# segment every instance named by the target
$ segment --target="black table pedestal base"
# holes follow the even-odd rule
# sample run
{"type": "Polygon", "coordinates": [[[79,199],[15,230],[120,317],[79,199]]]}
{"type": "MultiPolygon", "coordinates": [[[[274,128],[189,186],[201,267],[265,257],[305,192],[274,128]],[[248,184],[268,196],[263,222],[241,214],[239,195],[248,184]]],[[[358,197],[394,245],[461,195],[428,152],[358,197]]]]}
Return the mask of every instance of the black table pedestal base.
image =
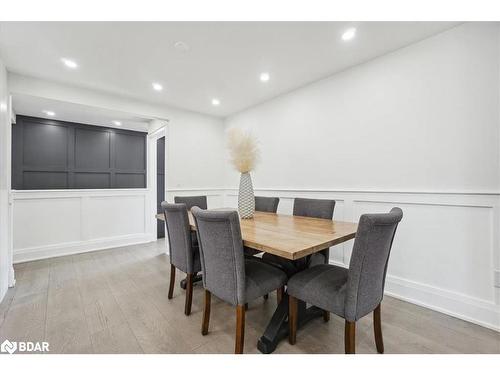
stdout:
{"type": "MultiPolygon", "coordinates": [[[[278,343],[285,338],[288,337],[289,332],[288,321],[288,295],[286,292],[274,313],[263,335],[258,341],[257,346],[260,351],[265,354],[271,354],[276,348],[278,343]]],[[[307,308],[305,302],[299,300],[298,305],[298,328],[300,328],[313,319],[319,317],[323,317],[323,310],[313,306],[307,308]]]]}
{"type": "MultiPolygon", "coordinates": [[[[195,284],[201,281],[202,281],[202,275],[198,275],[198,274],[194,276],[193,280],[193,284],[195,284]]],[[[180,281],[180,287],[185,290],[187,282],[185,278],[180,281]]]]}

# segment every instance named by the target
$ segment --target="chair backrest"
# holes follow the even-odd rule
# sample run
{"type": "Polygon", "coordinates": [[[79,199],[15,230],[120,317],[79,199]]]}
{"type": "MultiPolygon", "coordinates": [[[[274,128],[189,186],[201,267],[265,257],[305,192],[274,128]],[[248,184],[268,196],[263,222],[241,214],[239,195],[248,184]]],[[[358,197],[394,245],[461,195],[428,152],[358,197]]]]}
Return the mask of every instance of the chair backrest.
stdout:
{"type": "Polygon", "coordinates": [[[364,214],[360,218],[350,262],[346,292],[345,311],[345,318],[349,321],[355,321],[374,310],[383,298],[385,279],[390,252],[397,227],[403,216],[402,209],[395,207],[387,214],[364,214]]]}
{"type": "Polygon", "coordinates": [[[174,202],[177,203],[182,203],[186,204],[188,210],[195,206],[199,207],[202,209],[207,209],[207,197],[205,196],[177,196],[175,197],[174,198],[174,202]]]}
{"type": "Polygon", "coordinates": [[[214,294],[219,298],[233,305],[242,304],[245,300],[245,272],[243,244],[238,214],[234,211],[202,210],[195,207],[191,210],[196,223],[200,254],[204,288],[214,294]]]}
{"type": "Polygon", "coordinates": [[[279,202],[279,198],[277,197],[265,197],[255,196],[255,209],[256,211],[277,213],[277,210],[279,202]]]}
{"type": "Polygon", "coordinates": [[[172,203],[162,202],[161,205],[165,215],[165,220],[169,245],[169,249],[170,261],[172,265],[186,273],[193,273],[194,263],[194,250],[192,244],[188,214],[186,204],[182,203],[170,204],[172,203]]]}
{"type": "Polygon", "coordinates": [[[298,198],[294,198],[293,216],[301,216],[319,218],[332,220],[335,206],[335,200],[318,199],[298,198]]]}

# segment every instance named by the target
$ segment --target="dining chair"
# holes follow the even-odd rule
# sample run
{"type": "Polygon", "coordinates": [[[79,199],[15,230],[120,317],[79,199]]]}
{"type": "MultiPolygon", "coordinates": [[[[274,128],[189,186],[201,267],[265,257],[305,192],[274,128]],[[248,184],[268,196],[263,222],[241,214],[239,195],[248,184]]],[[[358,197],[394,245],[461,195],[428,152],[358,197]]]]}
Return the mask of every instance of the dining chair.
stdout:
{"type": "Polygon", "coordinates": [[[276,213],[280,201],[279,197],[269,197],[255,196],[255,211],[276,213]]]}
{"type": "Polygon", "coordinates": [[[175,197],[174,198],[174,202],[177,203],[182,203],[186,204],[188,210],[189,210],[193,207],[196,206],[202,209],[207,209],[207,196],[177,196],[175,197]]]}
{"type": "Polygon", "coordinates": [[[352,253],[348,269],[332,265],[317,265],[296,274],[288,280],[287,290],[289,297],[289,341],[292,345],[296,343],[296,339],[298,312],[298,300],[314,305],[326,311],[331,312],[345,319],[345,354],[355,354],[355,333],[356,321],[373,311],[374,333],[377,350],[380,354],[384,352],[381,321],[381,306],[389,257],[397,227],[403,216],[402,209],[395,207],[387,214],[364,214],[360,218],[352,253]]]}
{"type": "MultiPolygon", "coordinates": [[[[335,200],[322,199],[294,198],[293,215],[296,216],[300,216],[309,217],[332,220],[335,206],[335,200]]],[[[262,258],[264,261],[277,267],[285,271],[289,277],[303,268],[303,263],[308,262],[307,266],[313,266],[319,264],[327,264],[329,261],[329,247],[311,255],[310,257],[296,261],[291,261],[269,253],[265,253],[262,258]]]]}
{"type": "MultiPolygon", "coordinates": [[[[187,210],[191,210],[192,207],[196,206],[202,209],[207,209],[207,197],[205,196],[178,196],[174,197],[174,202],[177,203],[182,203],[186,204],[187,210]]],[[[195,246],[198,246],[198,240],[195,232],[193,230],[191,233],[192,241],[195,246]]]]}
{"type": "Polygon", "coordinates": [[[172,204],[162,201],[161,206],[164,211],[166,227],[169,244],[169,252],[171,267],[170,278],[170,282],[168,294],[168,299],[172,299],[174,289],[176,268],[187,274],[186,278],[185,315],[190,315],[191,311],[193,290],[193,281],[196,274],[201,271],[201,267],[199,249],[192,241],[187,206],[183,203],[172,204]]]}
{"type": "Polygon", "coordinates": [[[193,206],[192,213],[195,219],[200,247],[201,263],[203,274],[203,285],[205,289],[204,307],[202,325],[202,335],[207,335],[209,326],[211,298],[212,294],[224,301],[236,307],[236,327],[235,354],[243,354],[245,323],[245,304],[274,290],[283,289],[287,279],[286,274],[280,270],[265,263],[245,258],[243,252],[243,244],[238,214],[234,211],[218,211],[202,210],[193,206]]]}

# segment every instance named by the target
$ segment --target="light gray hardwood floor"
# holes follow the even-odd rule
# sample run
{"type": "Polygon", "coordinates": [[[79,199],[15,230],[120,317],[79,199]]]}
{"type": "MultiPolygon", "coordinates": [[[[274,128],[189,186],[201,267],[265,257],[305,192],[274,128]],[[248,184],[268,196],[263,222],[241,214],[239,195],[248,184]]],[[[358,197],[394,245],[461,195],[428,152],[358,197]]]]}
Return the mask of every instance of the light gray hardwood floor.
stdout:
{"type": "MultiPolygon", "coordinates": [[[[202,312],[202,285],[195,286],[191,317],[183,315],[184,291],[176,284],[173,300],[167,300],[169,276],[169,259],[162,252],[165,246],[164,239],[152,243],[18,264],[15,268],[17,282],[0,305],[0,342],[6,339],[20,341],[49,341],[51,353],[232,353],[234,349],[235,317],[234,309],[215,298],[212,299],[212,309],[209,335],[200,335],[202,312]]],[[[382,322],[386,353],[500,353],[500,333],[387,296],[382,303],[382,322]]],[[[291,347],[286,340],[280,343],[275,353],[343,353],[343,320],[332,315],[330,322],[326,323],[319,319],[310,323],[298,332],[296,345],[291,347]]],[[[250,304],[246,320],[245,353],[258,353],[256,344],[276,306],[276,297],[274,293],[266,303],[261,298],[250,304]]],[[[362,319],[357,325],[357,353],[376,353],[371,315],[362,319]]],[[[178,273],[178,279],[184,275],[178,273]]]]}

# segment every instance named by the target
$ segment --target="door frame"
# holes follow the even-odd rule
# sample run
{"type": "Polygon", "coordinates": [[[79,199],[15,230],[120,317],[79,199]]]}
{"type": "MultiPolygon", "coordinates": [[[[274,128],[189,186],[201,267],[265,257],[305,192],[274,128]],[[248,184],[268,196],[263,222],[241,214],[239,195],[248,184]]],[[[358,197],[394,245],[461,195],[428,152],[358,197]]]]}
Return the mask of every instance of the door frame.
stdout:
{"type": "MultiPolygon", "coordinates": [[[[168,149],[168,120],[161,120],[166,124],[149,133],[147,138],[148,146],[147,162],[148,164],[147,168],[148,172],[147,184],[148,192],[148,214],[146,220],[148,228],[147,232],[150,233],[151,241],[155,241],[157,238],[157,219],[155,219],[157,203],[157,164],[156,160],[157,156],[157,140],[160,138],[165,137],[165,178],[165,197],[167,197],[167,171],[168,149]]],[[[165,248],[165,252],[167,252],[167,248],[165,248]]]]}

